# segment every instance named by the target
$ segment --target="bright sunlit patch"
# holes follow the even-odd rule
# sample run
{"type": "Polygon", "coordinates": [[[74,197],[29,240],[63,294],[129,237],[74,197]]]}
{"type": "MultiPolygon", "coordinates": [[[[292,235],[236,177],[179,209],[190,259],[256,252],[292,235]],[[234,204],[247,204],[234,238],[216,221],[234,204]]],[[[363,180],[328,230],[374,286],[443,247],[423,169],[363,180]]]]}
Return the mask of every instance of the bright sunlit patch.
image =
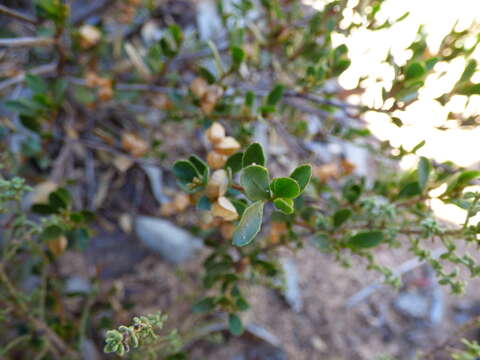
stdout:
{"type": "MultiPolygon", "coordinates": [[[[390,51],[395,62],[400,66],[406,63],[411,56],[411,51],[406,49],[417,36],[417,31],[421,25],[427,35],[426,40],[428,47],[432,53],[437,52],[444,37],[455,27],[456,32],[467,29],[472,23],[480,21],[480,2],[476,0],[439,1],[435,0],[386,0],[378,14],[379,24],[388,19],[392,21],[409,11],[409,17],[389,28],[376,31],[362,29],[354,29],[348,38],[340,34],[333,36],[333,43],[337,46],[344,43],[348,46],[352,65],[339,78],[340,85],[347,89],[356,88],[361,77],[368,77],[362,85],[366,90],[359,98],[349,99],[373,107],[381,106],[383,102],[380,96],[382,87],[389,88],[394,80],[393,68],[383,62],[390,51]]],[[[460,58],[448,63],[439,63],[435,65],[433,74],[429,75],[419,94],[419,100],[409,105],[406,110],[394,115],[401,119],[405,126],[399,128],[390,122],[389,117],[384,114],[369,112],[364,116],[373,135],[383,141],[388,140],[395,147],[403,146],[407,150],[411,149],[421,141],[426,139],[426,144],[418,152],[418,156],[425,156],[441,162],[450,161],[465,167],[478,163],[480,150],[480,129],[460,129],[455,121],[446,121],[449,112],[462,114],[465,118],[480,113],[480,96],[471,96],[469,102],[465,96],[455,96],[444,107],[435,99],[451,90],[465,68],[465,60],[460,58]],[[439,125],[448,130],[438,130],[439,125]]],[[[458,223],[463,223],[466,212],[454,205],[447,205],[439,200],[434,200],[431,207],[439,217],[458,223]]],[[[403,170],[411,168],[418,160],[414,157],[408,157],[399,164],[403,170]]],[[[304,0],[304,3],[322,10],[327,0],[304,0]]],[[[354,20],[352,11],[345,10],[342,26],[346,26],[354,20]]],[[[480,46],[473,52],[472,57],[480,61],[480,46]]],[[[471,78],[475,82],[480,82],[480,73],[478,72],[471,78]]],[[[354,6],[359,2],[351,0],[348,6],[354,6]]],[[[475,41],[475,33],[467,42],[475,41]]]]}

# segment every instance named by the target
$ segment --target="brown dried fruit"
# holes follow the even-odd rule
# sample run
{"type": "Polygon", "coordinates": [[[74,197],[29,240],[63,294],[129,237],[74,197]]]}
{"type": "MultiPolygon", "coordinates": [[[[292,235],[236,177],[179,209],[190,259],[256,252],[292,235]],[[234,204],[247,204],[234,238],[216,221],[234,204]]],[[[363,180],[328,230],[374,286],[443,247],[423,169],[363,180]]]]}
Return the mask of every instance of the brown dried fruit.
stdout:
{"type": "Polygon", "coordinates": [[[136,135],[132,133],[127,132],[122,134],[122,145],[125,150],[135,157],[140,157],[144,155],[148,150],[148,144],[142,139],[136,135]]]}
{"type": "Polygon", "coordinates": [[[207,197],[211,199],[215,199],[225,194],[227,190],[229,181],[227,171],[220,169],[213,172],[211,176],[206,189],[206,193],[207,197]]]}
{"type": "Polygon", "coordinates": [[[197,97],[202,98],[207,92],[209,86],[205,79],[198,77],[192,81],[190,85],[190,89],[197,97]]]}
{"type": "Polygon", "coordinates": [[[224,138],[225,138],[226,132],[225,134],[225,129],[220,123],[216,122],[214,122],[207,130],[205,133],[208,140],[210,143],[215,144],[219,142],[224,138]]]}
{"type": "Polygon", "coordinates": [[[80,42],[80,46],[85,49],[87,49],[97,44],[100,40],[102,35],[100,31],[94,26],[88,24],[84,24],[86,25],[81,26],[79,30],[80,42]]]}
{"type": "Polygon", "coordinates": [[[275,244],[279,242],[283,234],[285,234],[287,230],[287,227],[285,223],[281,222],[273,221],[270,226],[269,237],[270,243],[275,244]]]}
{"type": "Polygon", "coordinates": [[[228,156],[233,154],[239,150],[240,149],[240,145],[237,140],[232,137],[224,137],[219,143],[214,145],[214,150],[219,153],[228,156]]]}
{"type": "Polygon", "coordinates": [[[172,202],[172,204],[174,208],[177,213],[182,212],[187,209],[190,204],[190,198],[188,194],[183,193],[180,193],[176,194],[172,202]]]}
{"type": "Polygon", "coordinates": [[[313,173],[314,176],[319,178],[320,182],[325,182],[330,179],[333,178],[338,178],[340,175],[339,167],[335,164],[333,163],[329,163],[331,164],[325,164],[314,168],[313,173]]]}
{"type": "Polygon", "coordinates": [[[222,168],[225,164],[228,157],[215,151],[210,151],[207,155],[207,163],[211,168],[216,169],[222,168]]]}
{"type": "Polygon", "coordinates": [[[67,240],[65,236],[61,236],[53,239],[49,239],[47,243],[48,249],[56,256],[58,256],[62,254],[65,250],[67,246],[67,240]]]}
{"type": "Polygon", "coordinates": [[[223,197],[219,197],[217,201],[213,204],[212,209],[212,214],[217,217],[220,217],[227,221],[232,221],[238,218],[238,214],[235,207],[234,206],[230,201],[230,200],[225,197],[221,196],[223,197]]]}
{"type": "Polygon", "coordinates": [[[220,228],[221,236],[226,240],[231,240],[236,227],[235,226],[234,224],[227,222],[223,222],[220,228]]]}

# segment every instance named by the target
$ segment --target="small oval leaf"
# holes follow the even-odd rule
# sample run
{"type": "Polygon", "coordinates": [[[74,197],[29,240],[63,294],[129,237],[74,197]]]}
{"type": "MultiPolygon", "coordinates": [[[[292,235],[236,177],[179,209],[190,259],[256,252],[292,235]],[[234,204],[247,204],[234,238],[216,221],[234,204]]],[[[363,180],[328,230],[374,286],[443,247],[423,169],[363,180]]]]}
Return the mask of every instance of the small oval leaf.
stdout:
{"type": "Polygon", "coordinates": [[[364,232],[360,232],[350,237],[348,241],[348,245],[354,248],[369,248],[373,247],[377,245],[383,241],[383,233],[380,231],[368,231],[364,232]]]}
{"type": "Polygon", "coordinates": [[[272,181],[270,187],[275,198],[285,198],[292,199],[297,197],[300,193],[300,187],[297,181],[291,178],[285,178],[277,178],[272,181]]]}
{"type": "Polygon", "coordinates": [[[253,164],[264,166],[265,164],[265,157],[263,149],[260,143],[255,142],[250,145],[246,150],[243,156],[242,161],[242,167],[246,167],[253,164]]]}
{"type": "Polygon", "coordinates": [[[311,178],[312,174],[312,168],[310,164],[305,164],[298,167],[291,173],[290,177],[298,182],[298,183],[300,187],[300,192],[303,192],[305,188],[308,184],[311,178]]]}
{"type": "Polygon", "coordinates": [[[269,180],[269,176],[268,171],[265,167],[257,165],[251,165],[243,169],[240,179],[241,186],[245,189],[245,193],[248,198],[253,201],[260,200],[266,200],[270,198],[269,180]]]}
{"type": "Polygon", "coordinates": [[[264,201],[257,201],[246,208],[238,225],[234,232],[233,237],[233,244],[236,246],[244,246],[248,244],[253,240],[260,230],[262,222],[263,215],[264,201]]]}

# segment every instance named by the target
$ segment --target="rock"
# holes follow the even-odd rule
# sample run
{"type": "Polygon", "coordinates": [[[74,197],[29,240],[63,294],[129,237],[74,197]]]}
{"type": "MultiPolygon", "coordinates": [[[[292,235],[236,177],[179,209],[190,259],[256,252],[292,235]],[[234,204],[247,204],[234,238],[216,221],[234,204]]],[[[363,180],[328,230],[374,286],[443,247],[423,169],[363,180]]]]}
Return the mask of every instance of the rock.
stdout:
{"type": "Polygon", "coordinates": [[[65,286],[65,292],[69,294],[78,293],[82,293],[86,294],[90,292],[91,290],[91,285],[89,280],[82,277],[77,276],[73,276],[67,279],[65,286]]]}
{"type": "Polygon", "coordinates": [[[429,300],[425,297],[419,294],[411,292],[404,292],[398,296],[394,303],[394,305],[397,310],[405,315],[418,319],[424,319],[429,316],[429,310],[430,304],[429,300]]]}
{"type": "Polygon", "coordinates": [[[296,312],[300,312],[303,307],[303,302],[300,289],[299,282],[299,277],[296,264],[292,259],[282,259],[281,264],[284,272],[285,288],[283,295],[286,301],[292,309],[296,312]]]}
{"type": "Polygon", "coordinates": [[[157,201],[161,204],[168,203],[169,199],[163,192],[163,175],[162,171],[159,167],[151,165],[145,165],[141,167],[146,173],[149,180],[153,195],[157,201]]]}
{"type": "Polygon", "coordinates": [[[81,342],[80,343],[80,349],[82,360],[99,360],[102,358],[99,352],[94,343],[91,339],[86,338],[82,338],[81,342]]]}
{"type": "Polygon", "coordinates": [[[167,261],[177,264],[185,261],[194,255],[195,252],[202,247],[202,241],[195,237],[185,230],[175,225],[168,221],[153,217],[143,216],[138,216],[135,223],[135,232],[145,246],[162,256],[167,261]]]}

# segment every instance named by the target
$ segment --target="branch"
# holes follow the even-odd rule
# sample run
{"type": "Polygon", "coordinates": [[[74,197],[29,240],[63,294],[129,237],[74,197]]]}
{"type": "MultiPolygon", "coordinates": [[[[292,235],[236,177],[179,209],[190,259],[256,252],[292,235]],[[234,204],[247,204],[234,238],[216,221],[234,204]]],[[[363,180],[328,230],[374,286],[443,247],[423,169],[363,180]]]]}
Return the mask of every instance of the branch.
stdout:
{"type": "Polygon", "coordinates": [[[37,20],[21,13],[15,10],[9,8],[3,5],[0,5],[0,14],[3,14],[21,21],[28,22],[28,23],[36,25],[37,24],[37,20]]]}
{"type": "Polygon", "coordinates": [[[45,46],[54,44],[55,39],[50,37],[22,37],[20,38],[0,39],[0,46],[11,48],[24,47],[45,46]]]}
{"type": "Polygon", "coordinates": [[[16,84],[24,81],[25,77],[26,74],[29,73],[35,75],[39,75],[55,71],[57,64],[58,63],[49,63],[51,64],[42,65],[38,67],[32,69],[28,71],[22,73],[4,81],[0,82],[0,91],[1,91],[7,88],[16,84]]]}

